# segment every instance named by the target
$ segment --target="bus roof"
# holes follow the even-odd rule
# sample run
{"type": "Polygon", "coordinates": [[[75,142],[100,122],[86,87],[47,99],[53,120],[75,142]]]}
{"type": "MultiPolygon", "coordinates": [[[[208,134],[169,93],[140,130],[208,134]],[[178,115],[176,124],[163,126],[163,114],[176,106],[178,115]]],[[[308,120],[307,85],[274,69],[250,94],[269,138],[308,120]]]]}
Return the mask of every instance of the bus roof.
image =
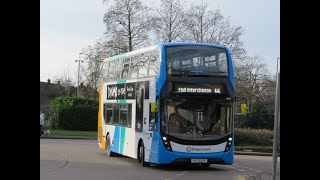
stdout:
{"type": "Polygon", "coordinates": [[[184,42],[175,42],[171,43],[161,43],[151,46],[139,49],[125,53],[124,53],[110,57],[107,58],[102,61],[104,62],[111,61],[122,58],[127,57],[133,56],[133,55],[154,50],[158,47],[156,46],[177,46],[181,45],[198,46],[209,46],[221,48],[225,48],[227,47],[226,45],[222,45],[206,43],[202,43],[184,42]]]}
{"type": "Polygon", "coordinates": [[[121,54],[106,58],[103,62],[111,61],[122,58],[131,56],[137,54],[139,54],[145,52],[152,51],[150,50],[155,50],[157,46],[158,45],[155,45],[151,46],[143,48],[129,52],[121,54]]]}
{"type": "Polygon", "coordinates": [[[192,46],[209,46],[221,48],[226,48],[226,45],[211,44],[209,43],[202,43],[186,42],[176,42],[172,43],[163,43],[164,46],[174,46],[185,45],[189,46],[187,45],[192,46]]]}

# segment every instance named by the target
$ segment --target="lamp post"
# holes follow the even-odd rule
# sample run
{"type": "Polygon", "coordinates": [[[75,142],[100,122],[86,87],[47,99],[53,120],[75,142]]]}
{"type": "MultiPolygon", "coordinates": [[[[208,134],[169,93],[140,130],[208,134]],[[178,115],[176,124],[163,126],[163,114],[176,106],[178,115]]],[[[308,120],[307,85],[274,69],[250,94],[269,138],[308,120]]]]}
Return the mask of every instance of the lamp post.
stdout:
{"type": "Polygon", "coordinates": [[[276,82],[276,86],[275,105],[275,109],[274,124],[274,128],[273,147],[273,157],[272,176],[272,180],[276,180],[276,172],[277,160],[278,154],[279,136],[280,130],[279,132],[280,124],[280,68],[278,67],[279,65],[279,57],[277,60],[277,71],[276,82]]]}
{"type": "Polygon", "coordinates": [[[79,85],[80,71],[80,63],[84,61],[81,60],[75,60],[75,62],[79,62],[78,69],[78,80],[77,93],[77,97],[79,94],[79,85]]]}

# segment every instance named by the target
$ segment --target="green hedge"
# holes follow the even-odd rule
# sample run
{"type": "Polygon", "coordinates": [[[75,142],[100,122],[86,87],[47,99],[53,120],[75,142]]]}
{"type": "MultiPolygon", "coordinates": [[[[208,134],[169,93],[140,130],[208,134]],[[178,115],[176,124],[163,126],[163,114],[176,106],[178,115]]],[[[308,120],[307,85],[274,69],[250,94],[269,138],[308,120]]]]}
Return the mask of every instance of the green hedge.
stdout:
{"type": "Polygon", "coordinates": [[[53,128],[59,128],[67,130],[84,130],[93,131],[97,130],[97,119],[98,101],[97,99],[77,97],[57,97],[52,101],[53,113],[52,117],[53,119],[53,128]]]}
{"type": "Polygon", "coordinates": [[[272,131],[265,129],[261,129],[239,128],[235,128],[235,138],[234,142],[236,146],[272,146],[273,144],[273,131],[272,131]]]}
{"type": "Polygon", "coordinates": [[[80,106],[69,107],[61,110],[59,120],[59,127],[68,130],[91,131],[97,131],[98,109],[97,107],[85,105],[83,106],[78,105],[80,106]]]}

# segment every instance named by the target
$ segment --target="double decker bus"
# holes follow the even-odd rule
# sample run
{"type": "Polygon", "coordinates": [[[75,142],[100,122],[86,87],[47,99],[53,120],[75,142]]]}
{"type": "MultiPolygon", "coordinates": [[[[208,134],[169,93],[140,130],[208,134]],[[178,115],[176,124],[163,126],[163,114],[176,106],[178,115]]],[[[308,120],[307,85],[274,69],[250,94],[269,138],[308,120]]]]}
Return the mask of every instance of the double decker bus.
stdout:
{"type": "Polygon", "coordinates": [[[137,159],[144,167],[153,164],[163,164],[182,163],[199,164],[203,166],[210,166],[210,164],[224,164],[229,165],[233,163],[234,131],[234,113],[235,87],[232,56],[227,47],[221,45],[202,43],[163,43],[107,58],[103,62],[102,75],[99,94],[98,135],[99,146],[106,151],[108,156],[114,156],[118,154],[137,159]]]}

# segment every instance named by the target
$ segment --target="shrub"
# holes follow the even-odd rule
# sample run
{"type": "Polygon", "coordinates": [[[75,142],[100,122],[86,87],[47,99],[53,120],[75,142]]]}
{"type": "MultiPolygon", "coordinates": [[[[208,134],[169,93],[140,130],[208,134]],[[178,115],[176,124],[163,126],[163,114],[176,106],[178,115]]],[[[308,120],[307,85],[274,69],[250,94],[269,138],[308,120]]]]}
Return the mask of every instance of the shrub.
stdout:
{"type": "Polygon", "coordinates": [[[56,97],[52,102],[53,112],[52,116],[53,124],[53,128],[60,128],[68,130],[97,130],[97,120],[98,100],[90,98],[74,97],[56,97]]]}
{"type": "Polygon", "coordinates": [[[273,144],[273,131],[265,129],[259,129],[241,128],[235,128],[235,138],[234,142],[236,146],[249,146],[247,145],[256,146],[272,146],[273,144]]]}
{"type": "Polygon", "coordinates": [[[79,106],[69,107],[64,109],[60,112],[59,123],[59,127],[64,129],[67,130],[71,130],[90,131],[95,131],[97,130],[97,126],[98,112],[97,113],[98,108],[94,106],[82,105],[77,105],[79,106]]]}
{"type": "Polygon", "coordinates": [[[269,104],[262,103],[260,102],[261,103],[256,103],[253,109],[253,112],[246,117],[242,122],[240,126],[242,128],[247,128],[262,129],[266,129],[273,130],[274,126],[274,106],[269,104]]]}

